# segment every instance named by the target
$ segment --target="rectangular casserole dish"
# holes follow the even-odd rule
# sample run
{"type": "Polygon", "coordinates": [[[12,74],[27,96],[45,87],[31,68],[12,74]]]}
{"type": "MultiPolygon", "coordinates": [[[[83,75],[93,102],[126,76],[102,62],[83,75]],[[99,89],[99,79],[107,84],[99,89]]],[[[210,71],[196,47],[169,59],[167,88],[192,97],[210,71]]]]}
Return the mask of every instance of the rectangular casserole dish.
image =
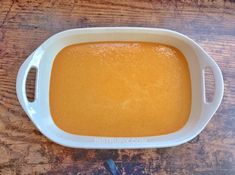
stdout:
{"type": "Polygon", "coordinates": [[[35,50],[26,60],[22,65],[18,73],[16,86],[18,99],[24,110],[37,128],[43,134],[49,139],[61,145],[74,148],[104,148],[108,149],[135,148],[157,148],[175,146],[187,142],[199,134],[209,121],[219,106],[221,102],[223,94],[223,79],[221,71],[213,59],[197,44],[192,40],[186,36],[170,30],[151,28],[123,27],[104,27],[102,28],[88,28],[67,30],[54,35],[48,39],[35,50]],[[165,135],[146,137],[125,138],[82,136],[68,133],[58,128],[54,122],[50,113],[49,99],[50,77],[53,61],[59,51],[69,45],[88,42],[95,42],[97,41],[134,41],[155,42],[170,45],[179,49],[185,56],[189,66],[192,91],[192,103],[190,116],[188,121],[183,128],[173,133],[165,135]],[[212,69],[215,81],[215,91],[213,101],[209,103],[206,102],[205,93],[205,82],[204,71],[207,66],[212,69]],[[33,102],[29,102],[26,96],[26,82],[27,76],[31,68],[37,69],[36,82],[35,99],[33,102]]]}

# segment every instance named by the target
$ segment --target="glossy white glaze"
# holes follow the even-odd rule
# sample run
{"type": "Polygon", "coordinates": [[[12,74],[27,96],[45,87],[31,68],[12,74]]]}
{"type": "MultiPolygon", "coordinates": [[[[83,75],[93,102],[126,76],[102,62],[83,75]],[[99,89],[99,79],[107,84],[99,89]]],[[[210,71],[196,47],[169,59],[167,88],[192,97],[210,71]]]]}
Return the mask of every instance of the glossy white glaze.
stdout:
{"type": "Polygon", "coordinates": [[[115,148],[119,149],[124,148],[157,148],[175,146],[187,142],[196,136],[201,132],[217,110],[221,102],[223,95],[223,77],[220,69],[214,60],[197,44],[192,40],[186,36],[170,30],[151,28],[123,27],[104,27],[100,28],[87,28],[67,30],[54,35],[48,39],[31,54],[22,65],[18,73],[16,86],[18,99],[23,108],[36,127],[49,139],[57,143],[68,147],[79,148],[102,148],[111,149],[115,148]],[[189,65],[192,88],[192,106],[190,116],[188,121],[184,127],[176,132],[166,135],[146,137],[126,138],[102,137],[81,136],[67,133],[57,127],[53,121],[50,113],[49,98],[50,74],[54,59],[57,53],[63,48],[69,45],[74,44],[88,42],[94,42],[97,41],[137,41],[154,42],[171,45],[179,49],[185,56],[189,65]],[[205,99],[205,84],[204,71],[206,67],[211,67],[215,80],[215,93],[213,101],[208,104],[205,99]],[[32,67],[37,69],[35,101],[30,103],[27,99],[25,86],[27,75],[32,67]]]}

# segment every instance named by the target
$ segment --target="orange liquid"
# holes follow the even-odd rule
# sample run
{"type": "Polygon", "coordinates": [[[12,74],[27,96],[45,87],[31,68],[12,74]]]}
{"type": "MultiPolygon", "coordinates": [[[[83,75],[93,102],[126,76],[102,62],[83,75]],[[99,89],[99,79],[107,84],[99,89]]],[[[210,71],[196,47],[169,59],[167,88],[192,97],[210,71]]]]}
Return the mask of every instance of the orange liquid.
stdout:
{"type": "Polygon", "coordinates": [[[191,108],[191,84],[188,66],[184,55],[177,49],[170,46],[155,43],[135,42],[99,42],[95,43],[76,44],[66,47],[59,52],[54,61],[51,74],[50,91],[50,108],[51,114],[56,125],[61,129],[67,132],[80,135],[93,136],[128,137],[153,136],[171,133],[178,130],[183,127],[188,120],[191,108]]]}

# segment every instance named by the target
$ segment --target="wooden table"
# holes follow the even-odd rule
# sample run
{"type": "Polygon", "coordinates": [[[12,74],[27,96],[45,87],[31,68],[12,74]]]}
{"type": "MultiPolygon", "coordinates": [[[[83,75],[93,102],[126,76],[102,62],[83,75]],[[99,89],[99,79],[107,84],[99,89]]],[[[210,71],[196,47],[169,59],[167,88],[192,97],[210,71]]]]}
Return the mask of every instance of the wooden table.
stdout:
{"type": "MultiPolygon", "coordinates": [[[[163,175],[170,174],[217,175],[235,175],[235,169],[235,0],[224,1],[218,0],[186,0],[136,1],[126,0],[114,1],[76,0],[72,1],[64,0],[40,0],[36,1],[30,0],[0,0],[0,174],[4,175],[13,174],[78,174],[82,175],[89,174],[109,174],[103,165],[104,161],[109,158],[114,159],[124,174],[132,175],[151,174],[163,175]],[[199,43],[217,62],[222,70],[225,84],[225,91],[223,101],[218,111],[200,135],[190,142],[177,147],[161,149],[123,150],[95,150],[73,149],[66,148],[53,143],[39,133],[20,106],[16,96],[15,83],[18,69],[28,55],[46,39],[56,33],[68,29],[82,27],[92,27],[94,26],[135,26],[156,27],[172,29],[187,35],[199,43]]],[[[32,93],[34,79],[32,75],[29,79],[29,91],[32,93]]]]}

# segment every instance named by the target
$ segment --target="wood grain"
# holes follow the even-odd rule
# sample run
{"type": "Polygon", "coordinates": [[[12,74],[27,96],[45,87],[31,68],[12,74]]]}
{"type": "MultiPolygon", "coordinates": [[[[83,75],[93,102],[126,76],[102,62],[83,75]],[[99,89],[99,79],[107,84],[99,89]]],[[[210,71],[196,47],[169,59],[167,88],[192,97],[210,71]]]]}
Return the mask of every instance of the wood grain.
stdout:
{"type": "MultiPolygon", "coordinates": [[[[235,175],[235,170],[235,0],[162,0],[158,1],[152,0],[138,0],[134,1],[128,0],[113,1],[109,0],[75,0],[71,1],[65,0],[52,0],[48,1],[42,0],[35,1],[31,0],[0,0],[0,174],[4,175],[13,174],[77,174],[83,175],[88,174],[108,174],[103,165],[105,160],[111,158],[115,160],[124,174],[133,175],[149,174],[166,175],[174,174],[215,175],[235,175]],[[51,142],[39,133],[22,109],[16,97],[15,86],[17,71],[27,56],[45,40],[50,36],[66,29],[81,27],[92,27],[94,26],[135,26],[156,27],[172,29],[187,35],[199,43],[217,62],[222,69],[225,85],[225,92],[222,104],[212,119],[200,135],[190,142],[177,147],[161,149],[127,150],[93,150],[71,149],[60,146],[51,142]]],[[[28,87],[33,88],[33,75],[28,87]]]]}

